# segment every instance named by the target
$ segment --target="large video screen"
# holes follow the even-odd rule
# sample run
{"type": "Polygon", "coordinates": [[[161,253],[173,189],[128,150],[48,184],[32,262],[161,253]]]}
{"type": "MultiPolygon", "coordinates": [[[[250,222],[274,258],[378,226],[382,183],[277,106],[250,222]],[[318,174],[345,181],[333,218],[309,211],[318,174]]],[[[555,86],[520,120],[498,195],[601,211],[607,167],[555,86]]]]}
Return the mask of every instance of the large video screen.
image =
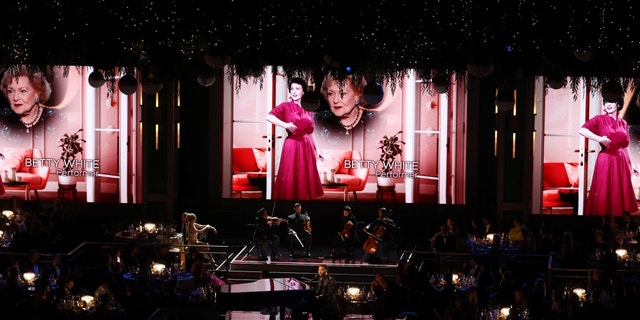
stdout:
{"type": "Polygon", "coordinates": [[[122,198],[136,200],[135,196],[122,197],[122,194],[135,194],[133,190],[124,190],[120,186],[123,178],[128,177],[134,168],[122,166],[123,161],[130,167],[131,157],[130,146],[121,143],[120,129],[132,123],[121,123],[120,114],[132,104],[132,96],[123,95],[115,88],[106,84],[94,87],[88,83],[88,75],[93,71],[87,67],[71,66],[35,66],[13,65],[2,68],[0,108],[0,152],[2,156],[0,163],[0,172],[6,193],[2,196],[3,200],[16,195],[19,199],[34,200],[53,199],[61,197],[70,201],[111,202],[120,202],[122,198]]]}
{"type": "Polygon", "coordinates": [[[232,158],[229,166],[233,174],[227,195],[232,198],[259,198],[279,200],[362,201],[419,203],[463,203],[462,197],[452,196],[453,185],[465,182],[449,180],[445,176],[465,170],[456,166],[456,157],[464,157],[463,139],[456,135],[452,129],[460,107],[454,108],[449,98],[454,93],[440,94],[429,88],[422,79],[405,79],[399,83],[372,80],[352,75],[341,76],[309,74],[296,77],[279,74],[272,76],[272,71],[268,68],[262,81],[231,81],[229,92],[233,92],[231,133],[232,158]],[[303,80],[304,92],[290,85],[294,77],[303,80]]]}

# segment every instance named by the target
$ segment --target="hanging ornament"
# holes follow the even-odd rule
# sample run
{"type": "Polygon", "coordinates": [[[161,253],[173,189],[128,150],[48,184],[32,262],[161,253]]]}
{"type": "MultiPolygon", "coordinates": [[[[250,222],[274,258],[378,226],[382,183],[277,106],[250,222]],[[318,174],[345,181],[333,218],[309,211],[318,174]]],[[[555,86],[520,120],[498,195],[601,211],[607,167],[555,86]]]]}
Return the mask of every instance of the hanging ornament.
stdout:
{"type": "Polygon", "coordinates": [[[566,77],[558,76],[549,76],[546,81],[548,87],[557,90],[562,88],[566,86],[567,82],[567,81],[566,77]]]}
{"type": "Polygon", "coordinates": [[[149,73],[148,75],[141,80],[141,83],[142,91],[147,94],[152,95],[158,92],[163,88],[163,84],[161,80],[156,77],[155,77],[153,73],[149,73]]]}
{"type": "Polygon", "coordinates": [[[313,111],[311,112],[317,111],[320,106],[320,98],[318,93],[314,91],[309,91],[304,94],[301,99],[301,104],[302,108],[308,111],[313,111]]]}
{"type": "Polygon", "coordinates": [[[120,79],[118,83],[119,90],[123,93],[127,95],[130,95],[136,92],[138,83],[137,82],[136,78],[132,75],[131,74],[127,74],[120,78],[120,79]]]}
{"type": "Polygon", "coordinates": [[[96,88],[98,88],[102,86],[106,81],[106,80],[102,72],[96,70],[91,72],[88,77],[88,81],[91,87],[96,88]]]}
{"type": "Polygon", "coordinates": [[[382,86],[378,83],[374,81],[367,83],[363,89],[363,97],[365,101],[369,104],[369,109],[375,109],[379,103],[383,100],[384,96],[384,92],[382,86]]]}
{"type": "Polygon", "coordinates": [[[436,75],[432,80],[432,86],[435,91],[439,94],[443,94],[448,92],[450,84],[449,76],[445,74],[440,74],[442,75],[436,75]]]}
{"type": "Polygon", "coordinates": [[[222,48],[218,47],[211,47],[205,55],[204,59],[207,64],[211,67],[216,69],[220,69],[229,64],[230,60],[230,56],[227,55],[222,48]]]}
{"type": "Polygon", "coordinates": [[[584,62],[588,62],[594,59],[596,55],[596,51],[590,48],[583,48],[575,47],[573,51],[575,57],[580,61],[584,62]]]}

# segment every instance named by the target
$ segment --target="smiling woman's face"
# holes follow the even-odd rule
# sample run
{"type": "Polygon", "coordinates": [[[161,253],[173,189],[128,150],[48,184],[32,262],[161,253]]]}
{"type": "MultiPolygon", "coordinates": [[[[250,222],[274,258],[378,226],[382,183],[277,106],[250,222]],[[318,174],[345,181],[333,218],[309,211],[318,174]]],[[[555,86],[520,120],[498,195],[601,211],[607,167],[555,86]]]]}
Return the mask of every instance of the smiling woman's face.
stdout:
{"type": "Polygon", "coordinates": [[[328,83],[326,91],[326,99],[332,113],[338,117],[343,117],[350,114],[356,106],[356,101],[359,97],[359,93],[355,89],[351,80],[347,79],[343,82],[341,87],[339,80],[333,79],[328,83]]]}
{"type": "Polygon", "coordinates": [[[18,115],[22,115],[30,111],[35,106],[38,93],[32,85],[28,76],[20,76],[11,80],[7,87],[6,96],[12,110],[18,115]]]}

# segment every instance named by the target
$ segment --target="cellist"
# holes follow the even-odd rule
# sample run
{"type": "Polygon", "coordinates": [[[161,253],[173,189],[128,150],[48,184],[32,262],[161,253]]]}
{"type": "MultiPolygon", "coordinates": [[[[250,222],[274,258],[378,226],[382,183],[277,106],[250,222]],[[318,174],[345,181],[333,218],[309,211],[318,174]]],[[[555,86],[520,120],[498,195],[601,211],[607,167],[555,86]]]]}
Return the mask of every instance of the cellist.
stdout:
{"type": "Polygon", "coordinates": [[[368,236],[363,245],[364,257],[363,255],[362,261],[370,261],[377,260],[375,255],[379,246],[386,242],[393,242],[393,231],[400,229],[389,216],[391,211],[386,209],[385,207],[378,208],[378,217],[363,228],[363,232],[368,236]]]}
{"type": "Polygon", "coordinates": [[[335,261],[336,255],[336,251],[341,247],[345,249],[346,256],[346,260],[353,256],[353,246],[355,242],[354,239],[356,238],[355,231],[355,226],[357,221],[355,217],[352,212],[352,208],[346,204],[343,208],[342,213],[339,220],[338,230],[336,234],[333,239],[332,244],[330,255],[331,259],[335,261]]]}

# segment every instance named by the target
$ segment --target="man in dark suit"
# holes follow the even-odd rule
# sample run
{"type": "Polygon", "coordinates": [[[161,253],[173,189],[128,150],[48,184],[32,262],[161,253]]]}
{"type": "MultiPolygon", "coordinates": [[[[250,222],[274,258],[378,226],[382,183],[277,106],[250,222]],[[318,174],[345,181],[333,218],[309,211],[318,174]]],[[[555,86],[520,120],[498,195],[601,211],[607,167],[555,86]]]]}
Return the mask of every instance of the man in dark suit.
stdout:
{"type": "Polygon", "coordinates": [[[482,236],[485,237],[489,234],[499,233],[496,227],[492,222],[487,216],[483,216],[482,219],[483,228],[482,229],[482,236]]]}
{"type": "Polygon", "coordinates": [[[333,277],[329,275],[327,266],[323,264],[318,266],[318,272],[317,276],[318,280],[316,287],[316,303],[312,315],[314,320],[322,319],[323,320],[330,319],[332,320],[340,318],[338,316],[339,311],[337,301],[337,282],[333,277]]]}
{"type": "Polygon", "coordinates": [[[302,213],[302,205],[299,203],[294,203],[294,213],[287,217],[288,227],[287,231],[289,239],[289,254],[290,258],[294,258],[294,247],[299,246],[303,248],[307,258],[311,258],[311,253],[310,253],[312,241],[312,236],[310,224],[310,218],[307,212],[302,213]]]}

